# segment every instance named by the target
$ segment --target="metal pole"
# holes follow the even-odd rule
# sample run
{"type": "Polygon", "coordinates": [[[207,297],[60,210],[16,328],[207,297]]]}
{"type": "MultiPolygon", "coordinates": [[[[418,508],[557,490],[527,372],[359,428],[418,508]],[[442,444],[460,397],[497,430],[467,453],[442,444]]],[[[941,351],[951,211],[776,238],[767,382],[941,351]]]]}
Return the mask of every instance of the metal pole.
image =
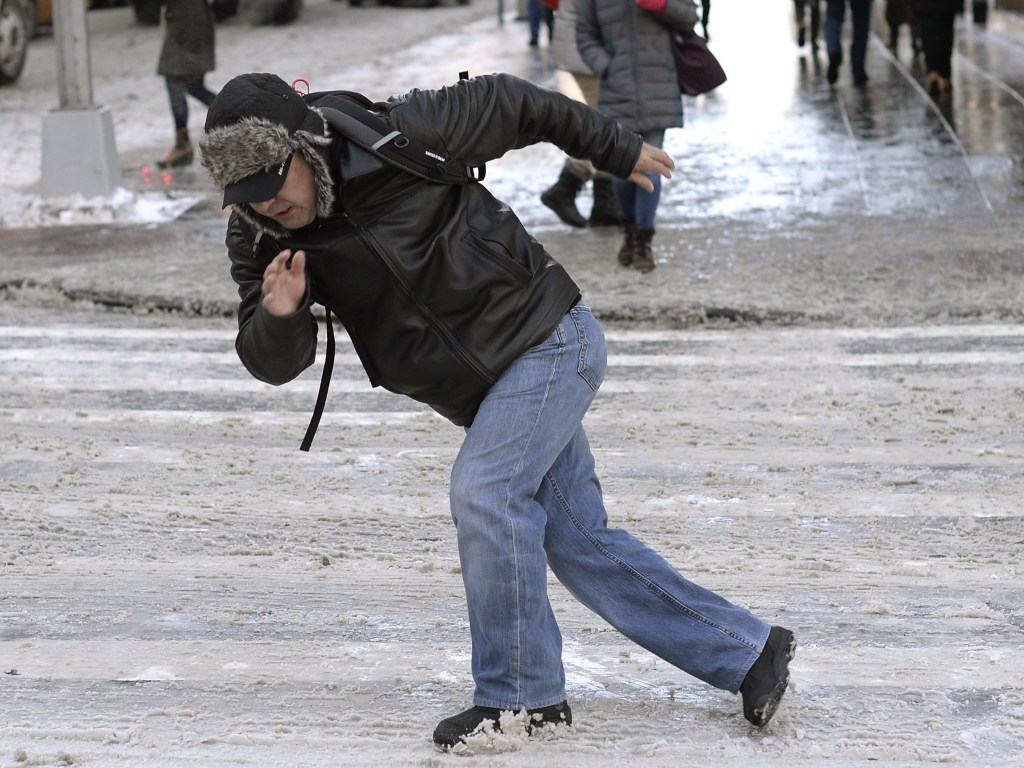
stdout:
{"type": "Polygon", "coordinates": [[[86,21],[85,3],[80,0],[54,0],[54,34],[56,45],[59,105],[60,109],[84,109],[92,106],[92,95],[91,69],[86,21]]]}
{"type": "Polygon", "coordinates": [[[107,106],[94,106],[85,7],[83,0],[54,0],[54,33],[56,41],[59,107],[43,115],[41,192],[44,197],[62,197],[77,195],[87,198],[110,197],[122,183],[115,141],[112,113],[107,106]]]}

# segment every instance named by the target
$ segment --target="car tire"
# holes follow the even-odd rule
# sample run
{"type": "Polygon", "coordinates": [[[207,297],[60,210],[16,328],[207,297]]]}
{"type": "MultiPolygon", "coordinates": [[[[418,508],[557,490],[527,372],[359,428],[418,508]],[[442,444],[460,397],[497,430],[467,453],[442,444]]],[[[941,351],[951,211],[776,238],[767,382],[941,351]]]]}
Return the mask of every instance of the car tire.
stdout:
{"type": "Polygon", "coordinates": [[[21,0],[0,0],[0,85],[13,83],[20,77],[27,55],[29,26],[21,0]]]}
{"type": "Polygon", "coordinates": [[[144,26],[156,26],[160,24],[161,10],[162,3],[158,0],[133,0],[132,4],[137,23],[144,26]]]}

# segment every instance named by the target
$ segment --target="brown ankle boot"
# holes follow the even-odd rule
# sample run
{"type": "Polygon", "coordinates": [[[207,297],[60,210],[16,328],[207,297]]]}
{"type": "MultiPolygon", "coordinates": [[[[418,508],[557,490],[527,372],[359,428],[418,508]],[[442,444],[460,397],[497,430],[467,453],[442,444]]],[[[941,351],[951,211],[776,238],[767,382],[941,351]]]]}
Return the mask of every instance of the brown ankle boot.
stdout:
{"type": "Polygon", "coordinates": [[[632,266],[639,271],[645,273],[653,271],[656,266],[652,255],[651,242],[654,234],[654,230],[646,230],[637,228],[635,231],[635,248],[632,266]]]}
{"type": "Polygon", "coordinates": [[[181,129],[176,131],[176,140],[174,145],[166,154],[162,159],[157,161],[157,165],[161,168],[176,167],[188,165],[192,163],[194,156],[193,149],[186,129],[181,129]]]}
{"type": "Polygon", "coordinates": [[[622,224],[624,235],[624,239],[617,256],[618,263],[624,267],[629,267],[633,264],[635,253],[636,229],[633,222],[625,221],[622,224]]]}

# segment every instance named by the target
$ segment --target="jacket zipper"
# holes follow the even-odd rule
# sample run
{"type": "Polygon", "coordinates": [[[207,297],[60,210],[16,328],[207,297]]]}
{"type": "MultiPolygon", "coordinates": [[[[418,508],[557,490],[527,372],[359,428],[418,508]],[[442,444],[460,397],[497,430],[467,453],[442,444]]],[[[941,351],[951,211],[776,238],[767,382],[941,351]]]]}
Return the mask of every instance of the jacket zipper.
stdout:
{"type": "Polygon", "coordinates": [[[410,287],[384,253],[384,249],[378,246],[375,238],[355,221],[346,213],[345,218],[352,224],[357,235],[385,267],[392,276],[404,294],[428,320],[432,328],[442,336],[455,356],[482,379],[491,385],[497,380],[485,370],[462,346],[427,306],[420,302],[410,287]]]}

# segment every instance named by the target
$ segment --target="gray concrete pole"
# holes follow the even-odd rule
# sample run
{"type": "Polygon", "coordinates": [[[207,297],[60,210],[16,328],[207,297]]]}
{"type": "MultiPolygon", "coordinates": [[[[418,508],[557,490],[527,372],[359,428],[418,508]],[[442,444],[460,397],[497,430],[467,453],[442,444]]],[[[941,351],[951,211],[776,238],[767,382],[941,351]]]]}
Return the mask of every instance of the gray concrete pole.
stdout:
{"type": "Polygon", "coordinates": [[[112,115],[108,107],[94,105],[85,6],[82,0],[54,0],[54,33],[56,40],[59,107],[46,113],[43,118],[41,192],[44,197],[63,197],[79,195],[85,198],[110,197],[122,183],[115,141],[112,115]]]}
{"type": "Polygon", "coordinates": [[[85,5],[81,0],[54,0],[54,36],[56,45],[59,103],[60,109],[82,109],[92,106],[92,87],[85,5]]]}

